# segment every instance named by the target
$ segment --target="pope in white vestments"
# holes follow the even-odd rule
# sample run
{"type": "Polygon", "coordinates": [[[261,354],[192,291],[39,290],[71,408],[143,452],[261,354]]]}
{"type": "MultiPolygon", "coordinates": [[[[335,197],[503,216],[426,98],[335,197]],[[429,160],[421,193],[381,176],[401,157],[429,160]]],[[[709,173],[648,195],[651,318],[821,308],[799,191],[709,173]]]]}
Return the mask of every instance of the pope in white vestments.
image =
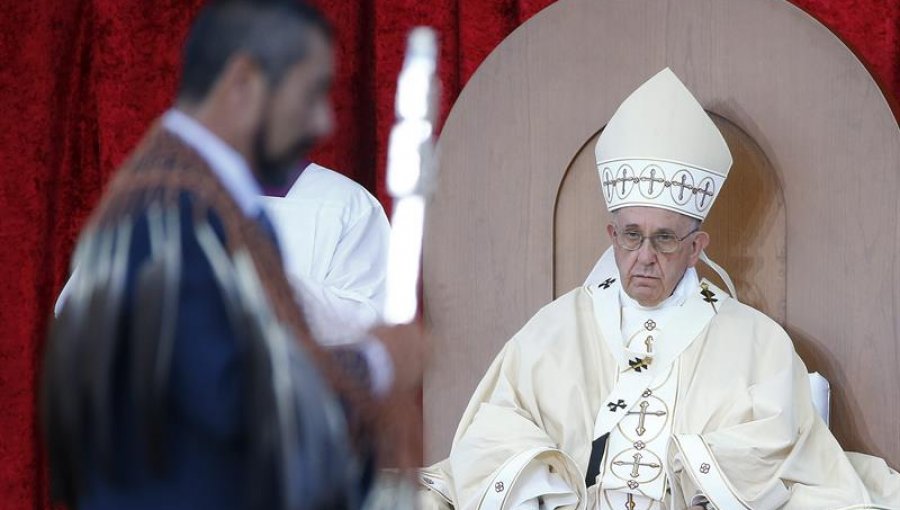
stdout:
{"type": "Polygon", "coordinates": [[[264,196],[264,204],[278,235],[287,272],[306,307],[307,320],[317,339],[324,344],[337,344],[356,340],[360,335],[380,321],[384,306],[390,225],[380,204],[364,187],[340,174],[313,163],[308,165],[283,197],[264,196]]]}
{"type": "Polygon", "coordinates": [[[806,369],[784,330],[767,316],[737,301],[728,275],[721,271],[730,293],[697,276],[694,266],[700,259],[717,268],[703,253],[711,238],[700,228],[727,177],[733,159],[724,140],[699,103],[668,68],[650,79],[623,102],[599,138],[595,152],[603,195],[614,220],[606,228],[613,245],[594,269],[592,283],[567,293],[539,311],[502,349],[478,386],[462,418],[448,459],[421,472],[425,508],[492,509],[614,509],[618,510],[747,509],[900,509],[900,476],[878,458],[844,452],[813,407],[806,369]]]}

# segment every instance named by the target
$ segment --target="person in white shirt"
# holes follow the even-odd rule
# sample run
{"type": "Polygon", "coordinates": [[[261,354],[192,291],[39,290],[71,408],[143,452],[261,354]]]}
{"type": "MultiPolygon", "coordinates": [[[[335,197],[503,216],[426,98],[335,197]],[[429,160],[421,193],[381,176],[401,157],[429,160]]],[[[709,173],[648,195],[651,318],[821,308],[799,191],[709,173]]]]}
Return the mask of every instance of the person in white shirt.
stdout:
{"type": "Polygon", "coordinates": [[[358,337],[358,332],[366,330],[379,322],[384,308],[387,254],[391,227],[381,205],[363,186],[345,176],[311,162],[285,193],[279,190],[267,190],[263,201],[266,212],[272,220],[279,239],[286,271],[305,308],[307,320],[317,339],[324,344],[344,343],[358,337]],[[344,327],[335,328],[336,322],[344,327]]]}

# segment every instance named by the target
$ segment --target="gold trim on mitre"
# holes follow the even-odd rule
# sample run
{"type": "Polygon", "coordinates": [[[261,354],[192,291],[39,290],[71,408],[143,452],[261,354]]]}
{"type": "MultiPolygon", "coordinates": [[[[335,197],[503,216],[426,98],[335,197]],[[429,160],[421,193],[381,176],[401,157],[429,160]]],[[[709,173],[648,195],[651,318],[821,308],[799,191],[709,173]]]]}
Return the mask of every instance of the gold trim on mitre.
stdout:
{"type": "Polygon", "coordinates": [[[596,162],[608,211],[630,206],[649,206],[675,211],[703,221],[725,182],[733,161],[725,140],[701,105],[671,70],[666,68],[639,87],[619,106],[600,136],[595,147],[596,162]]]}

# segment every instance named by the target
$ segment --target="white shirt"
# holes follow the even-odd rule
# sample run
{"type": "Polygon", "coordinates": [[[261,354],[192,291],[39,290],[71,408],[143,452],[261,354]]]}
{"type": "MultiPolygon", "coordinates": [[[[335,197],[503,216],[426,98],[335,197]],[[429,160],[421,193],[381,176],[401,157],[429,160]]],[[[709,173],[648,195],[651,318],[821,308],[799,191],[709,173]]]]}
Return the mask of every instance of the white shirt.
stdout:
{"type": "Polygon", "coordinates": [[[312,330],[323,343],[339,344],[356,337],[381,320],[384,304],[390,226],[380,203],[363,187],[345,176],[315,164],[310,164],[301,174],[285,197],[263,197],[263,202],[280,239],[286,270],[307,308],[307,319],[312,330]],[[343,327],[334,328],[336,323],[343,327]]]}

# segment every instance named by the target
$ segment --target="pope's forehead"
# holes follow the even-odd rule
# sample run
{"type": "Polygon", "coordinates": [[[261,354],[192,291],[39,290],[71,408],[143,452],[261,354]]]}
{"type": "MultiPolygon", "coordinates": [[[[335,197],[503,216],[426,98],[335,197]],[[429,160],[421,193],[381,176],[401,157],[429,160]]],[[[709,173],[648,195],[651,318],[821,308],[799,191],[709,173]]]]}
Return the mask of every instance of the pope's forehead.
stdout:
{"type": "Polygon", "coordinates": [[[615,211],[614,216],[620,226],[635,225],[647,228],[676,228],[690,223],[695,220],[688,216],[669,210],[655,207],[635,206],[630,206],[621,208],[615,211]]]}

